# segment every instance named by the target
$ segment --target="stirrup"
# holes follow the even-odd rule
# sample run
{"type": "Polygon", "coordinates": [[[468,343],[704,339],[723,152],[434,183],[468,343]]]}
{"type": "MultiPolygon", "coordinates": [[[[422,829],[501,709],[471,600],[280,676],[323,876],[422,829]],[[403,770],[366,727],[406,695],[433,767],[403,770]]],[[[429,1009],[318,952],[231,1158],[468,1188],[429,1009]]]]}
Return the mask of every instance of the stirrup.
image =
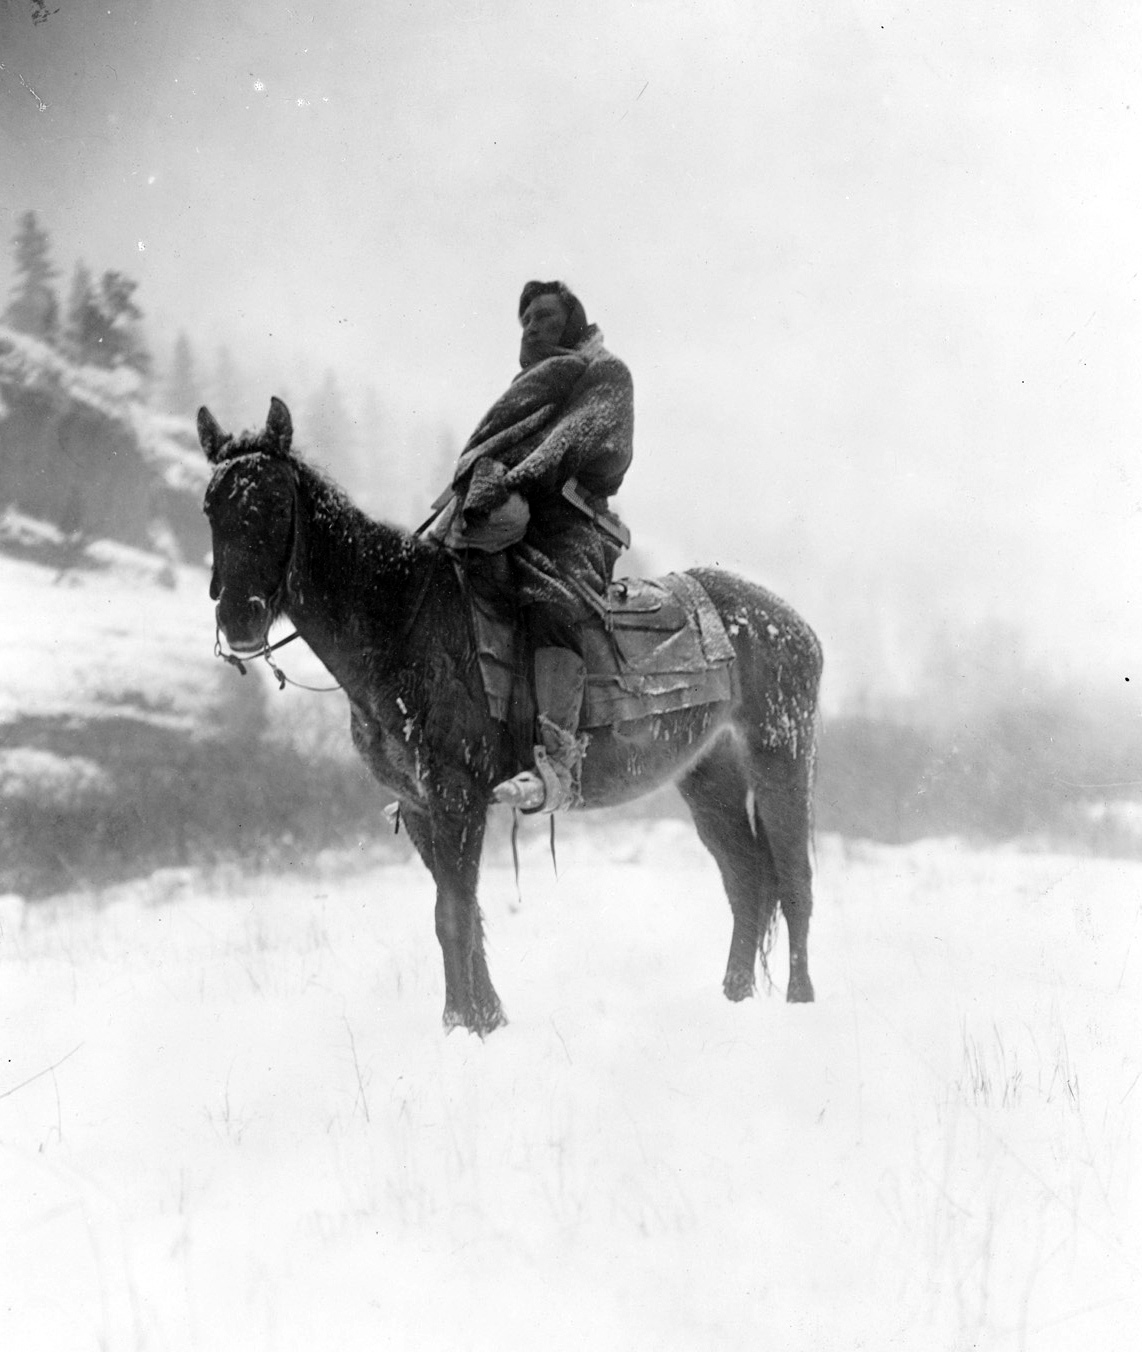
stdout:
{"type": "Polygon", "coordinates": [[[534,751],[536,769],[522,771],[493,789],[493,797],[496,801],[521,811],[551,813],[571,804],[573,796],[570,784],[564,784],[544,747],[540,744],[534,751]]]}

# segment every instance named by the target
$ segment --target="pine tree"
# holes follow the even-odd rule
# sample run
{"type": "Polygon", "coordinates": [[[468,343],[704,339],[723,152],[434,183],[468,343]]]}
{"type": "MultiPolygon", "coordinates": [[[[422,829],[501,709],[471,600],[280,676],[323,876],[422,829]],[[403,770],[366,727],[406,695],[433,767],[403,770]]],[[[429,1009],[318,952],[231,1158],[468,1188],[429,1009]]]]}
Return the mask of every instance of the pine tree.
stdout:
{"type": "Polygon", "coordinates": [[[13,241],[16,277],[12,297],[3,315],[4,321],[13,328],[52,344],[58,336],[59,312],[58,298],[51,285],[57,273],[50,260],[50,239],[46,230],[40,226],[35,212],[28,210],[21,218],[13,241]]]}
{"type": "Polygon", "coordinates": [[[358,504],[366,510],[381,515],[388,513],[388,519],[403,520],[410,514],[405,508],[409,491],[394,457],[392,420],[375,387],[371,384],[366,386],[356,405],[356,455],[358,504]]]}
{"type": "Polygon", "coordinates": [[[455,468],[459,447],[453,430],[445,424],[424,422],[413,426],[404,446],[394,484],[385,486],[385,495],[394,502],[394,506],[384,509],[381,514],[387,516],[398,510],[403,511],[411,522],[418,523],[425,519],[434,500],[450,484],[455,468]]]}
{"type": "Polygon", "coordinates": [[[166,405],[170,412],[184,416],[193,417],[202,400],[195,362],[189,339],[185,332],[179,332],[175,343],[165,391],[166,405]]]}
{"type": "Polygon", "coordinates": [[[97,289],[87,268],[81,260],[75,267],[66,313],[64,339],[66,351],[78,363],[113,368],[125,365],[146,376],[151,370],[151,358],[143,340],[140,325],[142,313],[132,297],[138,284],[117,271],[105,271],[97,289]]]}
{"type": "Polygon", "coordinates": [[[325,465],[336,480],[351,493],[356,491],[360,477],[357,460],[355,428],[334,373],[327,369],[322,383],[307,407],[305,419],[305,443],[310,456],[325,465]]]}
{"type": "Polygon", "coordinates": [[[117,271],[106,271],[101,279],[98,302],[104,325],[102,337],[103,360],[99,363],[109,367],[128,366],[144,375],[149,374],[152,363],[141,334],[140,324],[143,315],[133,298],[138,283],[117,271]]]}
{"type": "Polygon", "coordinates": [[[449,483],[454,472],[460,449],[454,430],[448,424],[438,423],[435,429],[434,461],[429,468],[429,483],[438,483],[444,486],[449,483]]]}
{"type": "Polygon", "coordinates": [[[103,325],[90,272],[81,259],[75,266],[65,314],[63,341],[64,351],[78,364],[94,364],[98,359],[99,343],[103,325]]]}
{"type": "Polygon", "coordinates": [[[213,378],[210,383],[210,393],[208,401],[211,411],[224,428],[236,429],[241,426],[241,399],[242,379],[230,348],[223,344],[216,349],[213,378]]]}
{"type": "Polygon", "coordinates": [[[359,439],[364,449],[364,454],[370,463],[384,458],[392,438],[392,420],[374,385],[368,384],[357,403],[359,439]]]}

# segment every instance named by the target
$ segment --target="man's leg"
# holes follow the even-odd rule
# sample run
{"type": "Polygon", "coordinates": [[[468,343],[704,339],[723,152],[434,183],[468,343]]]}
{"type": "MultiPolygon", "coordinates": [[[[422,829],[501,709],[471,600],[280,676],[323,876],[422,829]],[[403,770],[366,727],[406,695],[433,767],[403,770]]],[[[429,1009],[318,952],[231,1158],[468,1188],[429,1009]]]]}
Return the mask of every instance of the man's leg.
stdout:
{"type": "Polygon", "coordinates": [[[576,805],[580,800],[580,780],[585,741],[578,733],[587,673],[573,624],[551,605],[536,605],[527,608],[529,646],[533,652],[537,714],[537,742],[534,752],[536,769],[523,771],[494,789],[495,800],[521,810],[551,812],[576,805]]]}

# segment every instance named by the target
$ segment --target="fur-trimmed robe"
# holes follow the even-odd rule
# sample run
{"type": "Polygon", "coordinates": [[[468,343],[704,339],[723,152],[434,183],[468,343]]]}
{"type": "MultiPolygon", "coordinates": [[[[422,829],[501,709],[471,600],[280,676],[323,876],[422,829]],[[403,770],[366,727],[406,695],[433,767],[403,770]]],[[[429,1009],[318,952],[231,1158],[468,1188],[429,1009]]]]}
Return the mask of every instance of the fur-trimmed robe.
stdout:
{"type": "Polygon", "coordinates": [[[553,603],[570,620],[590,610],[580,589],[604,595],[619,548],[592,520],[562,496],[563,485],[574,476],[594,510],[606,510],[608,497],[619,488],[633,455],[633,383],[627,366],[604,347],[601,332],[592,324],[578,347],[560,352],[521,371],[480,422],[461,453],[453,480],[454,500],[448,543],[463,547],[465,533],[477,533],[487,514],[518,491],[526,500],[531,513],[524,539],[509,550],[516,599],[522,604],[553,603]]]}

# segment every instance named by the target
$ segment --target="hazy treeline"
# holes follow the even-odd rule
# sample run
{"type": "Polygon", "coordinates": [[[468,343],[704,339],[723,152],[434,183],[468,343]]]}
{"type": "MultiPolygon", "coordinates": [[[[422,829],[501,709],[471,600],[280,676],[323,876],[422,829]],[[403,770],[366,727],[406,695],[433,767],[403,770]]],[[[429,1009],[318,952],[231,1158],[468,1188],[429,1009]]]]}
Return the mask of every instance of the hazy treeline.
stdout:
{"type": "MultiPolygon", "coordinates": [[[[328,725],[325,736],[298,743],[260,682],[221,671],[215,712],[209,724],[192,732],[114,716],[95,719],[28,717],[0,727],[0,892],[14,890],[30,897],[174,866],[238,862],[250,866],[302,864],[328,847],[376,859],[378,851],[407,853],[406,839],[394,839],[381,810],[389,798],[350,751],[340,698],[319,708],[328,725]],[[99,766],[98,778],[66,780],[26,772],[22,783],[13,782],[21,761],[5,752],[45,752],[65,763],[99,766]]],[[[891,844],[954,834],[982,843],[1012,842],[1046,849],[1142,856],[1142,814],[1134,810],[1142,737],[1095,709],[1084,710],[1066,691],[1054,691],[1038,700],[996,704],[955,729],[908,721],[904,714],[845,714],[829,718],[821,729],[816,800],[816,829],[891,844]]],[[[617,810],[630,817],[687,814],[674,790],[617,810]]]]}
{"type": "Polygon", "coordinates": [[[979,708],[978,715],[956,727],[938,727],[898,715],[843,714],[827,721],[822,731],[816,803],[819,828],[895,844],[931,836],[960,835],[979,840],[1021,840],[1061,848],[1081,847],[1112,854],[1142,855],[1142,812],[1136,811],[1136,797],[1142,788],[1142,728],[1119,720],[1111,707],[1095,708],[1074,691],[1056,690],[979,708]]]}
{"type": "Polygon", "coordinates": [[[395,839],[381,811],[388,799],[348,747],[347,718],[337,717],[337,735],[300,744],[272,725],[264,689],[255,679],[220,670],[212,718],[195,729],[113,713],[98,718],[28,716],[0,726],[0,890],[34,898],[72,889],[105,884],[168,867],[208,867],[225,863],[251,867],[300,865],[331,848],[375,858],[378,852],[407,852],[406,836],[395,839]]]}

